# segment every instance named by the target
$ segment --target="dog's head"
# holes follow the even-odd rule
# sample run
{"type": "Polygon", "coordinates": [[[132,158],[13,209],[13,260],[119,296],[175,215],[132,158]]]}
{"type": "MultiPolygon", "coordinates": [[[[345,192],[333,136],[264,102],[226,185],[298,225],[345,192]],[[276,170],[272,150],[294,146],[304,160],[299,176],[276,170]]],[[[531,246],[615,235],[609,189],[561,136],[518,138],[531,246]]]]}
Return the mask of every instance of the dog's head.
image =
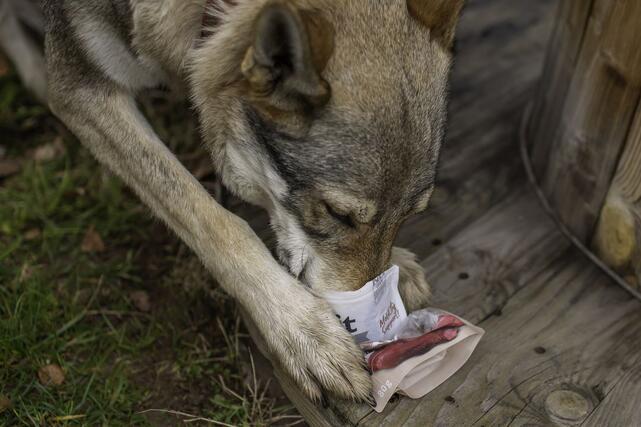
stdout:
{"type": "Polygon", "coordinates": [[[354,290],[389,267],[392,244],[403,221],[426,208],[434,186],[436,166],[443,134],[453,33],[463,0],[398,0],[376,1],[333,0],[272,0],[265,2],[243,1],[225,12],[216,34],[195,53],[192,62],[192,86],[206,141],[225,185],[245,200],[266,207],[278,239],[278,255],[294,275],[314,288],[354,290]]]}

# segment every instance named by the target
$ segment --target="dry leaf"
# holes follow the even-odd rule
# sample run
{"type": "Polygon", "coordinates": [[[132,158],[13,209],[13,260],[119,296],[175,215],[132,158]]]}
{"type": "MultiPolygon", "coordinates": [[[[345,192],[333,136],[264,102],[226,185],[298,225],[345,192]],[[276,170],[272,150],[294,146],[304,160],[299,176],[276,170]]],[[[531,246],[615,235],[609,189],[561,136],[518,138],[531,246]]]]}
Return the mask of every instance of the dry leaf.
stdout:
{"type": "Polygon", "coordinates": [[[33,151],[32,158],[37,161],[42,162],[50,161],[63,155],[65,151],[65,147],[61,136],[57,136],[53,142],[42,145],[37,148],[33,151]]]}
{"type": "Polygon", "coordinates": [[[149,296],[146,291],[135,291],[130,294],[130,298],[132,302],[136,309],[142,312],[149,312],[151,309],[151,304],[149,296]]]}
{"type": "Polygon", "coordinates": [[[34,240],[40,237],[41,236],[41,232],[39,229],[35,228],[33,229],[31,229],[26,232],[25,232],[24,236],[26,240],[34,240]]]}
{"type": "Polygon", "coordinates": [[[64,383],[65,377],[61,367],[55,364],[50,364],[40,368],[38,371],[38,377],[41,384],[47,386],[51,385],[56,386],[62,385],[64,383]]]}
{"type": "Polygon", "coordinates": [[[10,408],[11,408],[12,404],[12,402],[8,397],[4,395],[0,395],[0,413],[1,413],[10,408]]]}
{"type": "Polygon", "coordinates": [[[22,169],[22,163],[21,159],[15,158],[7,158],[5,159],[0,159],[0,178],[8,177],[17,173],[22,169]]]}
{"type": "Polygon", "coordinates": [[[99,253],[105,251],[105,245],[101,237],[92,225],[86,232],[84,236],[82,241],[81,248],[82,252],[89,253],[99,253]]]}
{"type": "Polygon", "coordinates": [[[20,272],[19,279],[18,278],[19,283],[22,283],[32,277],[34,272],[33,268],[28,263],[24,263],[22,267],[20,272]]]}

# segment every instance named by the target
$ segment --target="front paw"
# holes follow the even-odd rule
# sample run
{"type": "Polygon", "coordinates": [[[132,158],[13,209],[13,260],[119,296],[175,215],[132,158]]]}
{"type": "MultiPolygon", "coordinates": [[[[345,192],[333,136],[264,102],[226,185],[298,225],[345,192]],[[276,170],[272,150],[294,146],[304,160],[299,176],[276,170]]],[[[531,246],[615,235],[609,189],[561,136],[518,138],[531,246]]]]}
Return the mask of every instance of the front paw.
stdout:
{"type": "Polygon", "coordinates": [[[283,303],[273,316],[279,320],[268,325],[263,332],[268,340],[272,351],[278,358],[281,365],[309,398],[316,402],[322,401],[325,391],[344,399],[373,403],[371,398],[372,384],[369,374],[366,369],[363,354],[349,333],[343,329],[334,314],[326,303],[303,290],[306,295],[283,303]]]}
{"type": "Polygon", "coordinates": [[[408,313],[426,307],[431,297],[431,288],[426,280],[424,270],[418,263],[414,254],[406,249],[395,247],[392,249],[391,262],[399,266],[399,290],[405,306],[408,313]]]}

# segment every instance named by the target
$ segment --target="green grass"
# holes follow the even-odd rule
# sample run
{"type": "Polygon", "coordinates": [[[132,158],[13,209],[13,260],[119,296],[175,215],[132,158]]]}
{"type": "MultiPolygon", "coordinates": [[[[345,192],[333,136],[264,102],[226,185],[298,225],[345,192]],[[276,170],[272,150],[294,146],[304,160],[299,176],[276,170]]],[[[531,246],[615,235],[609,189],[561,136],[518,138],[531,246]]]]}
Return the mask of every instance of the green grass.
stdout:
{"type": "MultiPolygon", "coordinates": [[[[202,418],[197,424],[263,425],[277,420],[292,421],[290,405],[280,406],[256,377],[248,350],[248,342],[235,305],[216,286],[189,250],[152,218],[116,177],[106,174],[48,112],[30,99],[13,75],[0,77],[0,131],[7,158],[23,160],[20,173],[0,180],[0,397],[9,398],[11,406],[0,410],[0,425],[86,425],[90,426],[175,425],[194,416],[202,418]],[[64,152],[54,159],[43,163],[30,159],[34,148],[62,137],[64,152]],[[61,366],[66,378],[61,386],[41,385],[37,370],[50,363],[61,366]],[[104,240],[105,251],[89,252],[81,250],[84,235],[92,227],[104,240]],[[131,291],[148,291],[153,306],[149,312],[138,311],[131,300],[131,291]],[[191,415],[171,415],[171,410],[191,415]]],[[[144,111],[160,110],[151,120],[171,146],[197,147],[196,130],[182,106],[160,97],[143,102],[144,111]]]]}

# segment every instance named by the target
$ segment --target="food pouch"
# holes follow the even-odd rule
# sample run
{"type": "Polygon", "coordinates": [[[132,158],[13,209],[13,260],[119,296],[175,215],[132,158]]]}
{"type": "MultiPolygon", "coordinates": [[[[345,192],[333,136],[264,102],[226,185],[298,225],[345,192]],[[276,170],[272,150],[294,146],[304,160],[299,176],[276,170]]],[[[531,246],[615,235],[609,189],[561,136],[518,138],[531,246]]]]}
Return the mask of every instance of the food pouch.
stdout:
{"type": "Polygon", "coordinates": [[[355,292],[330,292],[324,295],[343,325],[354,337],[363,350],[371,372],[376,403],[375,410],[380,413],[394,394],[398,392],[412,398],[420,398],[434,389],[461,368],[468,359],[484,334],[483,330],[452,314],[442,310],[431,308],[416,311],[407,316],[398,288],[398,267],[394,266],[355,292]]]}
{"type": "Polygon", "coordinates": [[[329,291],[322,295],[328,302],[347,331],[353,335],[357,343],[372,341],[385,341],[394,337],[407,316],[402,300],[398,291],[399,266],[392,266],[389,270],[367,283],[359,290],[350,292],[343,292],[329,291]]]}

